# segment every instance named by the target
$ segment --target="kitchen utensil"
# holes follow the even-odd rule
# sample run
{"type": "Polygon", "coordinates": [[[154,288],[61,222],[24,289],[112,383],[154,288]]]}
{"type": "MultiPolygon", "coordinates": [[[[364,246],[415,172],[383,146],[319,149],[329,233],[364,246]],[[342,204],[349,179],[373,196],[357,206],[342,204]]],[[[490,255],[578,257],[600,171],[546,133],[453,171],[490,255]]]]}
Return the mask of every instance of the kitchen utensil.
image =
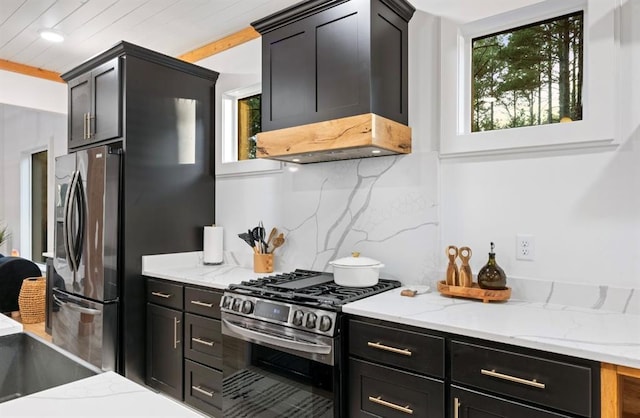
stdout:
{"type": "Polygon", "coordinates": [[[238,237],[242,239],[244,241],[256,252],[258,250],[256,250],[254,241],[250,231],[246,233],[242,233],[238,234],[238,237]]]}
{"type": "Polygon", "coordinates": [[[430,286],[414,286],[413,289],[402,289],[400,293],[401,296],[413,297],[419,295],[429,293],[430,289],[430,286]]]}
{"type": "Polygon", "coordinates": [[[471,269],[469,265],[469,259],[471,258],[472,252],[469,247],[461,247],[458,251],[458,255],[462,262],[459,271],[459,285],[465,287],[471,287],[473,283],[473,278],[471,269]]]}
{"type": "Polygon", "coordinates": [[[262,224],[262,222],[260,222],[258,226],[254,228],[251,232],[254,240],[255,240],[257,249],[258,248],[258,253],[266,253],[266,244],[264,240],[265,236],[265,230],[262,224]]]}
{"type": "Polygon", "coordinates": [[[273,249],[271,250],[271,254],[272,253],[278,248],[284,244],[285,240],[283,233],[280,233],[273,241],[273,249]]]}
{"type": "Polygon", "coordinates": [[[273,265],[274,259],[273,254],[269,254],[255,253],[253,257],[254,257],[254,273],[273,273],[273,265]]]}
{"type": "Polygon", "coordinates": [[[266,243],[267,244],[267,248],[270,246],[273,240],[277,235],[277,230],[274,226],[271,230],[266,243]]]}
{"type": "Polygon", "coordinates": [[[378,261],[367,257],[360,257],[359,252],[353,252],[351,256],[335,260],[329,262],[334,268],[334,282],[340,285],[352,287],[363,287],[372,286],[378,283],[379,275],[379,269],[385,266],[378,261]]]}
{"type": "Polygon", "coordinates": [[[459,286],[459,272],[458,267],[455,260],[458,255],[458,249],[456,246],[450,245],[447,249],[446,253],[449,259],[449,263],[447,267],[446,276],[446,284],[452,286],[459,286]]]}

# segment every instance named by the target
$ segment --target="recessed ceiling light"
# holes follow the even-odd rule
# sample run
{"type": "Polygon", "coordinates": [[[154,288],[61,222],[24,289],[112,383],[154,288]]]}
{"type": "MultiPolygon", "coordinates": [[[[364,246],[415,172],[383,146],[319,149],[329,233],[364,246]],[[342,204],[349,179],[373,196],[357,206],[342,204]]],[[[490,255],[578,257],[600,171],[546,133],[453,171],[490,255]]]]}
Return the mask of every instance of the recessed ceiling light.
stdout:
{"type": "Polygon", "coordinates": [[[300,159],[299,158],[295,158],[291,160],[294,162],[300,162],[300,159]]]}
{"type": "Polygon", "coordinates": [[[56,30],[52,29],[44,29],[39,31],[40,37],[48,41],[58,43],[64,41],[64,35],[60,32],[56,30]]]}
{"type": "Polygon", "coordinates": [[[377,154],[381,153],[381,151],[377,149],[375,149],[370,152],[373,154],[377,154]]]}

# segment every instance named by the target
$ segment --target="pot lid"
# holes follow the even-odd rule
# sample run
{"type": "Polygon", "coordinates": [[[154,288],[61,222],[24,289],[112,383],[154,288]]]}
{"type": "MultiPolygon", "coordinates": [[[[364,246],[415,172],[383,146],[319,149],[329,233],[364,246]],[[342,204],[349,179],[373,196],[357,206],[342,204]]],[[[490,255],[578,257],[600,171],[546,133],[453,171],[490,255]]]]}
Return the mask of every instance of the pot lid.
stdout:
{"type": "Polygon", "coordinates": [[[330,264],[338,266],[349,267],[379,266],[381,263],[374,259],[366,257],[361,257],[359,252],[352,252],[351,256],[338,259],[331,261],[330,264]]]}

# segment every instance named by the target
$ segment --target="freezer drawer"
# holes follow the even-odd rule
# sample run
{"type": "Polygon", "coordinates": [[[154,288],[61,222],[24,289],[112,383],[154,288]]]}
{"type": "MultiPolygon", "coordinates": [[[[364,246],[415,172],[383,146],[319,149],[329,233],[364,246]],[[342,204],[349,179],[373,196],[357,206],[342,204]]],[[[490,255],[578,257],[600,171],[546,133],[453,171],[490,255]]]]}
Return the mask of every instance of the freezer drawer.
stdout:
{"type": "Polygon", "coordinates": [[[74,296],[54,288],[52,296],[52,339],[53,343],[105,371],[114,371],[116,367],[117,321],[117,302],[103,304],[74,296]]]}

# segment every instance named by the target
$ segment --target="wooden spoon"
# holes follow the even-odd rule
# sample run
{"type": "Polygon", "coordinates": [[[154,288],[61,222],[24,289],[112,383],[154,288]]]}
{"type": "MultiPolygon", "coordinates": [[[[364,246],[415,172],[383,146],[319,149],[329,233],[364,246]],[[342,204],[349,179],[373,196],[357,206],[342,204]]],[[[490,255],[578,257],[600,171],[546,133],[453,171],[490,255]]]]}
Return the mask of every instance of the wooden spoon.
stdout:
{"type": "Polygon", "coordinates": [[[278,248],[283,245],[285,241],[283,233],[280,233],[273,241],[273,248],[271,252],[272,253],[278,248]]]}
{"type": "Polygon", "coordinates": [[[266,243],[267,245],[267,247],[271,245],[271,243],[276,236],[277,234],[277,230],[274,226],[271,230],[266,243]]]}

